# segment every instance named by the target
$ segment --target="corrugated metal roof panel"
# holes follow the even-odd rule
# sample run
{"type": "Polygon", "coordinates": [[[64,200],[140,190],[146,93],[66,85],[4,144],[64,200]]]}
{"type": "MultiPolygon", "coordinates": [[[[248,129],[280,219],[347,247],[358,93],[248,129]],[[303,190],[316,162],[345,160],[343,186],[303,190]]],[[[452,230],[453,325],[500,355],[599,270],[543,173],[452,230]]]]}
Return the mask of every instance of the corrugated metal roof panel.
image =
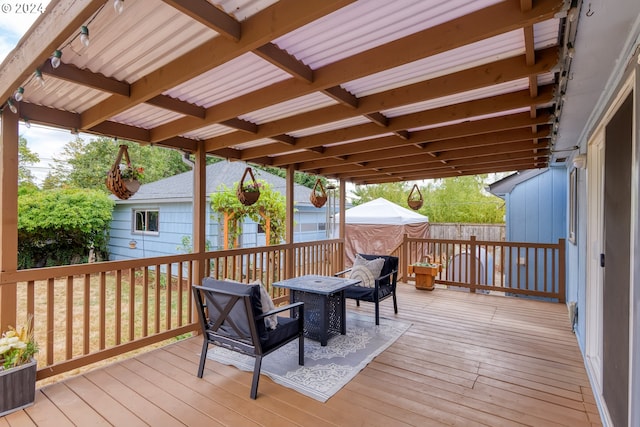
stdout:
{"type": "Polygon", "coordinates": [[[164,94],[208,108],[223,102],[271,85],[283,80],[291,78],[290,74],[275,66],[252,53],[247,53],[169,90],[164,94]]]}
{"type": "Polygon", "coordinates": [[[361,0],[343,8],[327,16],[275,40],[274,43],[314,69],[316,69],[358,53],[448,21],[499,2],[499,0],[450,0],[445,2],[440,0],[361,0]]]}
{"type": "Polygon", "coordinates": [[[32,104],[50,106],[57,109],[74,112],[81,113],[92,106],[108,98],[110,94],[84,86],[73,84],[56,78],[51,76],[44,75],[45,86],[43,87],[32,77],[24,87],[24,99],[32,104]]]}
{"type": "Polygon", "coordinates": [[[435,78],[441,76],[524,53],[524,38],[521,29],[510,32],[417,61],[398,67],[371,75],[342,85],[345,89],[359,97],[365,96],[410,84],[435,78]]]}
{"type": "Polygon", "coordinates": [[[269,107],[254,111],[250,113],[239,116],[239,118],[258,124],[285,118],[296,114],[300,114],[309,111],[336,104],[337,102],[332,98],[322,93],[316,92],[273,105],[269,107]]]}
{"type": "Polygon", "coordinates": [[[160,0],[151,0],[143,2],[126,2],[126,13],[118,15],[109,4],[98,11],[96,16],[89,25],[91,43],[89,47],[84,47],[78,37],[63,49],[63,61],[122,81],[133,82],[191,50],[205,41],[217,36],[218,33],[197,22],[160,0]],[[113,34],[121,35],[114,39],[113,34]],[[140,24],[144,17],[144,25],[140,24]]]}
{"type": "Polygon", "coordinates": [[[514,81],[508,82],[458,94],[439,98],[409,105],[388,110],[382,111],[383,114],[388,117],[394,117],[432,109],[474,100],[522,90],[530,88],[528,79],[521,79],[514,81]]]}
{"type": "Polygon", "coordinates": [[[211,3],[215,5],[234,17],[239,21],[243,21],[255,14],[277,2],[277,0],[223,0],[219,1],[207,0],[211,3]]]}
{"type": "Polygon", "coordinates": [[[430,125],[424,126],[408,129],[408,131],[413,132],[428,129],[458,124],[460,123],[480,120],[503,116],[506,115],[527,112],[531,109],[527,107],[524,108],[516,109],[478,116],[470,117],[430,125]]]}
{"type": "Polygon", "coordinates": [[[140,104],[113,117],[112,120],[116,122],[125,124],[146,129],[150,129],[183,117],[184,115],[148,104],[140,104]]]}
{"type": "Polygon", "coordinates": [[[192,132],[189,132],[182,135],[186,137],[199,140],[202,140],[219,136],[234,132],[236,130],[220,124],[215,124],[208,126],[204,127],[192,132]]]}
{"type": "Polygon", "coordinates": [[[343,120],[334,122],[299,130],[294,132],[289,132],[288,135],[292,136],[297,138],[335,130],[366,123],[370,123],[370,120],[363,116],[358,116],[343,120]]]}

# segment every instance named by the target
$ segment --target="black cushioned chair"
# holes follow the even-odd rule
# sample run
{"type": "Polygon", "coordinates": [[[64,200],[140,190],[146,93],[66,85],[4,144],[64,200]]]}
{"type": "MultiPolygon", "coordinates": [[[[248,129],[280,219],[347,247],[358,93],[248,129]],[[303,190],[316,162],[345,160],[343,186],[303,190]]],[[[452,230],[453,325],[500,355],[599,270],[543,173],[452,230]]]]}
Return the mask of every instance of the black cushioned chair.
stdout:
{"type": "MultiPolygon", "coordinates": [[[[375,279],[375,287],[366,287],[358,285],[353,285],[345,289],[345,298],[355,299],[358,306],[361,301],[373,302],[375,305],[375,323],[379,326],[379,302],[390,297],[393,297],[394,312],[398,314],[396,291],[398,268],[398,257],[382,255],[378,255],[358,254],[369,261],[378,258],[383,258],[385,261],[379,277],[375,279]]],[[[335,274],[336,276],[343,275],[347,275],[351,268],[335,274]]]]}
{"type": "Polygon", "coordinates": [[[254,357],[255,361],[250,398],[256,399],[262,358],[295,339],[299,339],[299,365],[304,365],[304,303],[300,302],[279,307],[263,314],[260,293],[260,285],[248,285],[205,278],[202,286],[193,285],[193,292],[196,303],[204,339],[197,377],[202,378],[209,344],[221,346],[254,357]],[[290,309],[290,317],[278,317],[278,325],[273,331],[266,328],[264,318],[290,309]]]}

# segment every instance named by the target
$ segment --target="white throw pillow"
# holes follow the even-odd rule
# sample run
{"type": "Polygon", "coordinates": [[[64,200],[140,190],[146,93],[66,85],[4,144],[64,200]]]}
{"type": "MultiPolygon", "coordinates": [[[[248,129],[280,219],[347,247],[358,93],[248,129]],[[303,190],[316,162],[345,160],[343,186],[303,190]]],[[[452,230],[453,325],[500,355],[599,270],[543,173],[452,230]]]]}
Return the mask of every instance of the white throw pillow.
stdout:
{"type": "Polygon", "coordinates": [[[373,260],[368,260],[357,254],[355,259],[349,278],[360,280],[361,282],[359,286],[374,288],[375,286],[375,279],[379,277],[385,261],[383,258],[377,258],[373,260]]]}
{"type": "MultiPolygon", "coordinates": [[[[265,313],[276,308],[271,298],[266,289],[259,279],[248,284],[249,285],[260,285],[260,294],[261,300],[262,312],[265,313]]],[[[276,329],[278,324],[277,315],[275,314],[264,318],[266,328],[271,330],[276,329]]],[[[243,283],[232,279],[226,278],[223,280],[230,282],[239,283],[243,283]]]]}

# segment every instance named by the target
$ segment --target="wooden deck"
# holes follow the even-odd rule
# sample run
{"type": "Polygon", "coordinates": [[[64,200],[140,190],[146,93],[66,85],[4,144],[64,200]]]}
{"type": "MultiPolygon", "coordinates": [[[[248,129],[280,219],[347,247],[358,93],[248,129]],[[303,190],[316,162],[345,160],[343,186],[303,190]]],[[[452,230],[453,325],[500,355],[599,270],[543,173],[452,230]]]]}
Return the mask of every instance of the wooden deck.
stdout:
{"type": "MultiPolygon", "coordinates": [[[[98,426],[102,425],[203,426],[431,426],[449,425],[470,426],[584,426],[601,425],[576,339],[571,331],[565,305],[437,289],[432,292],[416,290],[412,285],[401,284],[399,292],[399,318],[414,323],[405,334],[327,402],[322,403],[274,383],[265,376],[261,377],[257,400],[249,400],[250,374],[208,360],[203,380],[195,377],[202,338],[192,338],[37,389],[36,405],[0,419],[0,426],[98,426]]],[[[381,316],[393,317],[392,302],[388,300],[382,303],[381,316]]],[[[372,304],[363,303],[359,309],[351,301],[347,309],[372,312],[372,304]]]]}

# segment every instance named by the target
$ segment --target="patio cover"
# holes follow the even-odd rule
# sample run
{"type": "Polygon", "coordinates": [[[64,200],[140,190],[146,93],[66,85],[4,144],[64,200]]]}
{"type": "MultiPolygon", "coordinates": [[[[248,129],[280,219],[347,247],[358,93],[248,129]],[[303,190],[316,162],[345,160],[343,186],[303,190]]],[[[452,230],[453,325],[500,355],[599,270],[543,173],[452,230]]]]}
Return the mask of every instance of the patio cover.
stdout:
{"type": "Polygon", "coordinates": [[[345,266],[351,266],[357,253],[388,255],[402,243],[404,234],[412,238],[429,238],[429,232],[428,217],[402,207],[383,198],[378,198],[345,211],[345,266]]]}

